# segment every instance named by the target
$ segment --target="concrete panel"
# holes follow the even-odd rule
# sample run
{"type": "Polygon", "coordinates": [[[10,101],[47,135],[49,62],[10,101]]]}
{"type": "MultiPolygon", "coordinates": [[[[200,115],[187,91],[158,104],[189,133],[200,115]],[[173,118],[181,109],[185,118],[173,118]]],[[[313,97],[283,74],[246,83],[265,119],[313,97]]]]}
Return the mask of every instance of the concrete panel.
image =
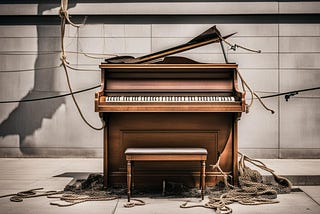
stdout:
{"type": "MultiPolygon", "coordinates": [[[[96,37],[101,38],[99,37],[104,37],[104,28],[103,24],[89,24],[91,25],[84,24],[86,25],[82,25],[79,29],[79,33],[78,36],[81,37],[91,37],[95,38],[96,37]]],[[[74,31],[78,31],[76,30],[78,29],[73,27],[72,30],[74,31]]],[[[72,31],[69,35],[71,34],[71,36],[73,32],[72,31]]]]}
{"type": "Polygon", "coordinates": [[[87,65],[88,66],[92,67],[94,69],[99,69],[99,67],[98,67],[101,62],[104,61],[104,57],[105,58],[109,58],[111,56],[106,55],[105,57],[102,55],[103,56],[97,55],[92,55],[94,58],[86,56],[85,54],[81,54],[81,53],[77,55],[75,54],[69,54],[69,63],[70,61],[72,66],[81,68],[84,66],[85,69],[87,65]],[[95,58],[98,57],[100,58],[95,58]]]}
{"type": "MultiPolygon", "coordinates": [[[[151,52],[151,39],[149,38],[105,38],[105,42],[104,44],[105,48],[105,52],[104,53],[116,54],[121,53],[125,53],[129,54],[134,53],[141,53],[141,55],[146,54],[151,52]]],[[[102,53],[104,52],[99,52],[102,53]]]]}
{"type": "Polygon", "coordinates": [[[33,69],[35,64],[36,56],[32,55],[2,55],[0,58],[0,70],[1,72],[10,71],[15,71],[15,72],[22,69],[24,70],[27,69],[33,69]]]}
{"type": "Polygon", "coordinates": [[[37,37],[37,26],[33,25],[29,25],[17,26],[13,25],[9,26],[5,25],[6,26],[0,26],[0,37],[11,37],[9,38],[16,37],[37,37]]]}
{"type": "MultiPolygon", "coordinates": [[[[274,93],[278,92],[278,70],[276,69],[239,69],[239,71],[245,80],[248,84],[254,91],[261,92],[274,92],[274,93]]],[[[241,86],[239,82],[239,87],[241,86]]]]}
{"type": "MultiPolygon", "coordinates": [[[[280,72],[280,91],[283,92],[295,90],[308,88],[319,87],[320,85],[320,71],[318,70],[299,70],[291,69],[285,70],[287,69],[281,69],[280,72]]],[[[314,91],[302,92],[297,96],[316,96],[320,97],[320,90],[316,90],[314,91]]]]}
{"type": "Polygon", "coordinates": [[[0,15],[34,15],[38,14],[38,4],[1,4],[0,11],[0,15]]]}
{"type": "Polygon", "coordinates": [[[301,37],[310,36],[319,36],[320,34],[320,24],[280,24],[279,27],[279,35],[282,36],[303,36],[301,37]]]}
{"type": "Polygon", "coordinates": [[[285,149],[287,148],[282,148],[280,149],[279,150],[279,158],[288,159],[318,159],[320,155],[320,149],[314,148],[293,148],[285,149]]]}
{"type": "Polygon", "coordinates": [[[129,25],[123,24],[108,24],[104,25],[104,37],[118,37],[116,38],[123,37],[151,37],[151,25],[149,24],[127,24],[129,25]]]}
{"type": "Polygon", "coordinates": [[[239,64],[239,68],[255,68],[272,69],[276,69],[278,66],[278,62],[277,64],[278,59],[278,55],[277,53],[271,54],[263,54],[265,53],[259,54],[253,54],[250,53],[246,54],[230,54],[228,55],[230,63],[231,62],[236,62],[239,64]]]}
{"type": "Polygon", "coordinates": [[[1,52],[10,51],[18,51],[16,52],[23,51],[36,51],[38,47],[37,43],[39,39],[35,38],[0,38],[0,50],[1,52]]]}
{"type": "MultiPolygon", "coordinates": [[[[164,24],[156,24],[152,25],[152,37],[188,37],[192,38],[198,35],[206,30],[211,27],[215,25],[214,23],[212,24],[170,24],[172,25],[164,24]]],[[[249,37],[258,36],[265,36],[263,37],[272,36],[278,36],[278,25],[274,24],[266,24],[262,25],[256,24],[220,24],[216,26],[224,36],[225,35],[237,32],[233,37],[238,37],[251,36],[249,37]]]]}
{"type": "Polygon", "coordinates": [[[18,100],[24,97],[28,92],[28,91],[32,89],[34,85],[34,73],[32,72],[12,73],[4,73],[0,72],[0,83],[1,87],[0,94],[0,100],[6,101],[11,100],[18,100]]]}
{"type": "Polygon", "coordinates": [[[79,47],[80,51],[82,51],[86,53],[103,53],[104,43],[104,39],[102,38],[80,38],[79,41],[79,47]]]}
{"type": "MultiPolygon", "coordinates": [[[[11,38],[19,37],[27,38],[48,37],[59,37],[61,36],[60,25],[38,25],[40,26],[32,25],[6,25],[4,26],[0,26],[0,37],[11,38]]],[[[69,24],[66,27],[66,35],[68,35],[69,24]]]]}
{"type": "Polygon", "coordinates": [[[279,152],[277,148],[272,149],[258,148],[239,148],[239,152],[240,152],[245,155],[250,157],[251,158],[256,158],[273,159],[277,159],[279,155],[279,152]]]}
{"type": "Polygon", "coordinates": [[[319,130],[320,116],[319,111],[320,101],[319,99],[297,98],[293,97],[287,102],[281,99],[280,106],[280,140],[282,149],[301,148],[307,149],[308,148],[320,148],[320,134],[319,130]]]}
{"type": "MultiPolygon", "coordinates": [[[[40,25],[38,26],[37,27],[37,36],[35,37],[61,37],[61,29],[60,25],[40,25]]],[[[65,34],[67,37],[70,26],[71,25],[66,25],[65,32],[65,34]]]]}
{"type": "Polygon", "coordinates": [[[280,37],[279,45],[279,49],[281,53],[285,52],[286,53],[310,53],[314,52],[319,53],[320,51],[320,35],[319,33],[319,37],[280,37]]]}
{"type": "Polygon", "coordinates": [[[319,59],[320,53],[283,53],[279,55],[280,59],[280,68],[285,69],[302,69],[300,70],[307,69],[312,69],[319,68],[320,66],[320,61],[319,59]]]}
{"type": "Polygon", "coordinates": [[[151,37],[151,25],[124,25],[124,37],[151,37]]]}
{"type": "MultiPolygon", "coordinates": [[[[277,149],[278,147],[278,118],[279,114],[278,109],[278,102],[277,98],[272,98],[268,99],[262,99],[268,107],[276,111],[272,114],[264,109],[255,98],[254,103],[250,109],[249,114],[243,114],[239,123],[239,149],[277,149]]],[[[250,100],[246,100],[246,104],[250,102],[250,100]]],[[[267,95],[265,94],[259,94],[262,95],[267,95]]],[[[249,95],[246,97],[249,98],[249,95]]]]}
{"type": "MultiPolygon", "coordinates": [[[[71,82],[72,88],[74,91],[79,90],[81,90],[95,86],[100,85],[101,81],[101,75],[100,71],[97,66],[96,71],[81,71],[73,70],[69,69],[68,74],[69,72],[69,77],[71,82]]],[[[81,66],[81,68],[86,68],[83,66],[81,66]]],[[[63,71],[61,68],[61,72],[63,72],[63,71]]]]}
{"type": "Polygon", "coordinates": [[[312,1],[308,2],[306,1],[303,1],[299,2],[279,2],[279,12],[282,13],[319,13],[320,11],[320,2],[312,1]]]}
{"type": "MultiPolygon", "coordinates": [[[[77,6],[69,10],[70,14],[246,14],[269,13],[278,13],[278,4],[275,2],[156,2],[148,3],[141,2],[137,3],[114,3],[110,4],[106,3],[80,3],[76,5],[77,6]]],[[[58,9],[53,9],[44,13],[45,14],[57,14],[58,9]]]]}

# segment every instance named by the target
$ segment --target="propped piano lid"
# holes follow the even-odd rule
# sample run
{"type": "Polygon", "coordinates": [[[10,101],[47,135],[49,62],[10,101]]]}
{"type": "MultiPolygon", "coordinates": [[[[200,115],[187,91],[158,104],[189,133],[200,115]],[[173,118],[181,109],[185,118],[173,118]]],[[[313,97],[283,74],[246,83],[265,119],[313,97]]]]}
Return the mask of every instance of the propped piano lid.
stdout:
{"type": "Polygon", "coordinates": [[[222,37],[219,31],[216,27],[217,26],[213,26],[193,39],[187,43],[171,48],[154,53],[139,57],[135,58],[131,56],[120,56],[111,58],[104,60],[107,62],[105,63],[116,64],[131,64],[148,63],[152,63],[156,60],[160,58],[192,49],[213,43],[220,42],[225,39],[235,34],[235,33],[230,34],[226,36],[222,37]]]}

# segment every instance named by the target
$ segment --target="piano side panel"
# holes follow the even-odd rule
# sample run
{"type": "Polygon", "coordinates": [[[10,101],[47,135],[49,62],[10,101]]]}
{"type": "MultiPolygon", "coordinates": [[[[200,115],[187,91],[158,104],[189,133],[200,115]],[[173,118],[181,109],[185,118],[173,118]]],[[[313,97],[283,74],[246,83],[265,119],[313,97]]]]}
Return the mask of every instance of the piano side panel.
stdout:
{"type": "MultiPolygon", "coordinates": [[[[217,153],[222,153],[225,148],[224,157],[221,164],[224,171],[232,173],[233,156],[234,144],[232,135],[233,119],[233,113],[109,113],[109,125],[108,158],[109,185],[124,185],[126,182],[125,178],[126,174],[126,164],[124,152],[126,148],[131,147],[202,147],[208,149],[207,172],[207,185],[212,186],[216,184],[217,180],[216,174],[211,169],[210,164],[215,164],[217,160],[217,153]]],[[[160,187],[163,179],[175,182],[181,182],[187,185],[194,186],[199,185],[199,175],[200,163],[194,162],[137,162],[135,175],[136,185],[142,187],[145,185],[149,187],[160,187]]]]}

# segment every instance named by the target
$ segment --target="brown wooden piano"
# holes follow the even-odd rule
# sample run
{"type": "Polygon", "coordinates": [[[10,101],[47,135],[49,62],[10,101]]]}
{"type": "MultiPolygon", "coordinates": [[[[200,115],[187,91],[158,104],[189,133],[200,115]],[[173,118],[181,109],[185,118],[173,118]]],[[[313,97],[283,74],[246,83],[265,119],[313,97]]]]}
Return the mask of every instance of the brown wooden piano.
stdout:
{"type": "MultiPolygon", "coordinates": [[[[212,171],[209,164],[215,164],[219,156],[222,169],[229,174],[234,183],[237,178],[237,122],[245,108],[244,93],[238,90],[237,71],[237,65],[232,63],[210,64],[199,63],[190,59],[179,57],[166,57],[160,61],[159,58],[168,55],[168,51],[164,51],[138,58],[129,57],[110,59],[100,65],[101,71],[101,91],[96,93],[95,106],[95,111],[100,113],[106,124],[104,131],[104,186],[120,186],[126,184],[126,158],[124,153],[127,148],[151,148],[155,147],[176,148],[206,148],[208,152],[206,175],[206,184],[213,187],[221,178],[218,172],[212,171]]],[[[199,186],[199,164],[191,162],[161,162],[157,163],[149,162],[138,162],[135,173],[136,184],[142,187],[156,187],[161,188],[163,180],[181,183],[191,186],[199,186]]],[[[222,38],[218,30],[214,27],[202,34],[202,38],[197,38],[184,45],[168,50],[170,54],[183,51],[186,45],[192,45],[211,40],[210,43],[221,42],[222,38]]]]}

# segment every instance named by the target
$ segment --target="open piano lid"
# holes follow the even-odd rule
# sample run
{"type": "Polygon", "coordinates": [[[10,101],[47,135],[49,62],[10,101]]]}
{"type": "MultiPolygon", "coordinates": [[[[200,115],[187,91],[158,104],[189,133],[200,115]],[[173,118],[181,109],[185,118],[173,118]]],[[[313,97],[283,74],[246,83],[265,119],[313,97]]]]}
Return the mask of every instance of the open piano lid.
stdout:
{"type": "Polygon", "coordinates": [[[119,56],[110,58],[105,60],[106,63],[113,64],[128,64],[151,63],[167,63],[171,64],[180,63],[198,63],[190,59],[182,57],[169,57],[168,59],[160,60],[159,59],[167,56],[203,46],[208,44],[220,42],[225,39],[226,39],[235,34],[235,33],[230,34],[226,36],[222,37],[218,29],[217,29],[215,25],[188,42],[184,44],[154,53],[139,57],[135,58],[132,56],[119,56]]]}

